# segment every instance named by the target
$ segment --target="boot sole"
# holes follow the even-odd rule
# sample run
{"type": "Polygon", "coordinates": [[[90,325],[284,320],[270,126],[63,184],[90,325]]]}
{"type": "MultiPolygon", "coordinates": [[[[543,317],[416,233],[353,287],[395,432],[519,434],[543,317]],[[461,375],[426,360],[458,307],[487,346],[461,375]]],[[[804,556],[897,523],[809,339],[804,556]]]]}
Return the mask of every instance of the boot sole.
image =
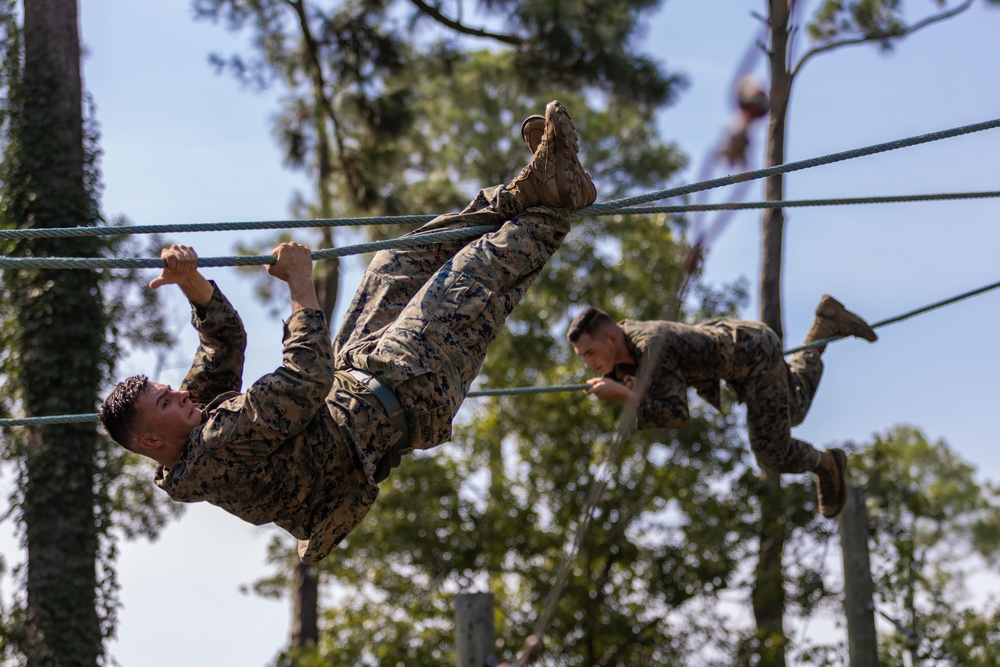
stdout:
{"type": "Polygon", "coordinates": [[[815,314],[835,322],[849,330],[849,335],[861,338],[869,342],[876,342],[878,338],[877,334],[863,318],[849,310],[834,298],[825,294],[815,314]]]}
{"type": "MultiPolygon", "coordinates": [[[[820,507],[821,514],[826,518],[835,518],[842,512],[846,502],[847,489],[846,478],[847,458],[845,452],[838,448],[832,448],[830,452],[834,459],[841,480],[840,493],[837,498],[835,503],[832,504],[832,510],[824,511],[824,506],[820,507]]],[[[828,502],[825,508],[830,508],[831,504],[828,502]]]]}
{"type": "Polygon", "coordinates": [[[573,210],[583,208],[593,203],[596,198],[596,190],[590,177],[584,169],[578,158],[579,149],[575,127],[565,107],[557,100],[553,100],[546,107],[545,115],[547,128],[551,128],[551,133],[543,134],[543,143],[547,137],[555,142],[555,155],[557,161],[555,175],[559,192],[579,192],[579,197],[574,197],[572,202],[562,202],[564,207],[573,210]]]}

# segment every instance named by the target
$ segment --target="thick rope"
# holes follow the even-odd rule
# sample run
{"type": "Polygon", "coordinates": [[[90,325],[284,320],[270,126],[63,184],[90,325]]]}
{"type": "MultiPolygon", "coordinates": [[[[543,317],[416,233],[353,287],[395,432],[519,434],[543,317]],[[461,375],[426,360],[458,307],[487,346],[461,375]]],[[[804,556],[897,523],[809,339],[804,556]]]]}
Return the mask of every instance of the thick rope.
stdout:
{"type": "Polygon", "coordinates": [[[623,198],[593,205],[573,215],[594,215],[603,211],[614,210],[658,200],[670,198],[734,184],[792,172],[814,167],[917,145],[1000,127],[1000,118],[948,130],[936,132],[818,157],[750,171],[641,195],[623,198]]]}
{"type": "MultiPolygon", "coordinates": [[[[973,297],[1000,288],[1000,281],[954,296],[902,314],[873,323],[869,326],[876,329],[903,321],[911,318],[973,297]]],[[[784,352],[785,356],[807,349],[817,347],[846,338],[846,336],[833,336],[789,349],[784,352]]]]}
{"type": "MultiPolygon", "coordinates": [[[[876,329],[903,321],[985,293],[1000,288],[1000,282],[996,282],[871,324],[872,329],[876,329]]],[[[468,398],[491,396],[575,392],[588,388],[586,383],[535,387],[497,388],[471,391],[467,394],[468,398]]],[[[98,421],[97,413],[86,414],[0,419],[0,427],[77,423],[98,421]]],[[[834,336],[785,350],[785,356],[804,350],[843,340],[846,336],[834,336]]]]}
{"type": "MultiPolygon", "coordinates": [[[[573,217],[600,215],[617,212],[641,204],[810,168],[1000,127],[1000,119],[984,122],[808,159],[756,170],[592,205],[571,213],[573,217]]],[[[59,258],[20,258],[0,257],[0,269],[28,268],[83,269],[124,268],[162,268],[166,265],[161,259],[59,258]]],[[[408,236],[403,239],[382,241],[313,252],[313,259],[324,259],[368,252],[386,248],[416,247],[423,243],[466,238],[465,234],[481,228],[477,235],[496,228],[485,226],[480,228],[472,228],[408,236]]],[[[228,256],[212,258],[199,258],[198,265],[203,267],[244,266],[271,264],[275,261],[274,256],[228,256]]],[[[71,230],[80,228],[67,228],[67,233],[72,234],[71,230]]],[[[95,230],[108,228],[81,228],[95,230]]]]}
{"type": "Polygon", "coordinates": [[[0,239],[27,239],[81,237],[108,237],[146,234],[258,230],[302,228],[363,226],[383,224],[416,224],[428,222],[433,219],[434,215],[414,215],[371,217],[302,219],[284,220],[218,222],[214,223],[185,223],[107,227],[79,227],[0,230],[0,239]]]}
{"type": "Polygon", "coordinates": [[[791,200],[782,200],[747,202],[733,202],[710,204],[667,205],[627,207],[612,213],[616,215],[625,214],[676,213],[691,212],[789,208],[898,203],[994,198],[1000,197],[1000,191],[981,191],[977,192],[944,193],[915,195],[879,196],[865,197],[791,200]]]}
{"type": "MultiPolygon", "coordinates": [[[[501,225],[484,225],[420,234],[409,235],[404,237],[311,252],[313,260],[320,260],[387,249],[411,248],[438,242],[478,238],[484,234],[498,230],[501,225]]],[[[36,268],[59,269],[165,268],[166,264],[164,260],[157,258],[66,258],[0,257],[0,269],[36,268]]],[[[253,266],[275,264],[275,255],[233,256],[197,259],[198,267],[253,266]]]]}
{"type": "MultiPolygon", "coordinates": [[[[1000,281],[990,284],[871,324],[872,329],[876,329],[903,321],[985,293],[1000,288],[1000,281]]],[[[533,387],[498,388],[471,391],[467,394],[468,398],[491,396],[576,392],[587,388],[588,384],[568,384],[551,386],[533,387]]],[[[19,418],[0,419],[0,427],[94,422],[99,419],[96,413],[86,414],[19,418]]],[[[843,340],[846,336],[834,336],[785,350],[785,355],[843,340]]]]}
{"type": "MultiPolygon", "coordinates": [[[[18,229],[0,230],[0,239],[18,240],[48,238],[109,237],[161,233],[176,233],[334,227],[350,227],[392,224],[416,224],[428,222],[436,215],[418,215],[341,218],[329,218],[203,223],[185,223],[112,227],[85,227],[18,229]]],[[[593,207],[582,209],[587,215],[604,216],[631,214],[671,213],[832,206],[962,200],[1000,197],[1000,191],[975,191],[967,192],[840,198],[717,203],[627,207],[616,210],[593,212],[593,207]]]]}
{"type": "MultiPolygon", "coordinates": [[[[503,388],[477,390],[471,391],[467,394],[467,398],[509,395],[521,395],[553,393],[579,392],[588,387],[588,384],[570,384],[564,385],[503,388]]],[[[26,426],[98,422],[99,418],[97,413],[41,417],[35,417],[0,419],[0,427],[26,426]]]]}

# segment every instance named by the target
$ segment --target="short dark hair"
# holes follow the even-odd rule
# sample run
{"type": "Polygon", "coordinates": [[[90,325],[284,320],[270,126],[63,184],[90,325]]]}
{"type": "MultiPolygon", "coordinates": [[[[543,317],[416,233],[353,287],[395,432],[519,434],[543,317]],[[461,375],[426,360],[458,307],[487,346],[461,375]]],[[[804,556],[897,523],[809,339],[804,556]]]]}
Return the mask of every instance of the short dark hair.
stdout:
{"type": "Polygon", "coordinates": [[[596,307],[590,306],[575,317],[570,324],[567,333],[568,340],[572,343],[576,343],[583,334],[590,336],[603,330],[610,325],[615,325],[615,322],[608,313],[596,307]]]}
{"type": "Polygon", "coordinates": [[[149,380],[147,376],[141,374],[132,376],[118,383],[105,400],[101,408],[100,419],[105,429],[112,439],[120,445],[131,451],[135,451],[133,442],[135,435],[137,412],[136,405],[138,397],[145,391],[149,380]]]}

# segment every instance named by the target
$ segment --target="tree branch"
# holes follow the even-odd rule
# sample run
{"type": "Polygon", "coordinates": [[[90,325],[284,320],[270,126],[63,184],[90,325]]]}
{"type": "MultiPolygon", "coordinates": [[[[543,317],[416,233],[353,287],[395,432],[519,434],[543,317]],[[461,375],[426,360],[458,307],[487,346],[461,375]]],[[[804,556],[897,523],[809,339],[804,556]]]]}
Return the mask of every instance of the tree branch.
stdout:
{"type": "MultiPolygon", "coordinates": [[[[353,171],[348,168],[343,139],[336,114],[332,102],[326,93],[326,82],[319,56],[319,46],[312,33],[303,0],[284,0],[296,13],[305,47],[306,70],[312,82],[315,108],[329,118],[332,126],[337,153],[343,167],[352,195],[356,195],[358,188],[356,179],[352,179],[353,171]]],[[[317,117],[316,125],[318,149],[317,153],[319,177],[318,181],[321,206],[325,215],[329,215],[328,180],[332,172],[332,167],[329,163],[329,142],[324,123],[317,117]]]]}
{"type": "Polygon", "coordinates": [[[480,28],[473,28],[466,26],[459,21],[444,16],[437,7],[432,6],[421,0],[410,0],[422,13],[427,15],[439,23],[462,34],[478,37],[490,38],[504,43],[516,46],[520,46],[524,44],[524,40],[514,35],[507,34],[493,33],[480,28]]]}
{"type": "Polygon", "coordinates": [[[859,44],[879,40],[891,41],[900,39],[935,23],[952,17],[967,10],[975,0],[966,0],[963,3],[950,10],[929,17],[910,26],[895,34],[883,34],[845,39],[816,47],[807,52],[803,56],[790,72],[790,76],[794,78],[808,59],[820,53],[832,50],[843,46],[859,44]]]}

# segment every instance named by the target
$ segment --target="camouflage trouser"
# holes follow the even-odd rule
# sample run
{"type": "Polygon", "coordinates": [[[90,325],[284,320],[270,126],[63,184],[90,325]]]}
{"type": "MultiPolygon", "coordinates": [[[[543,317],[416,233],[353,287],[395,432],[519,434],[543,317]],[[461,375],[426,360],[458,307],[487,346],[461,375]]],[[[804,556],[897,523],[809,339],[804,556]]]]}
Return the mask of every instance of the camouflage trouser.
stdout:
{"type": "Polygon", "coordinates": [[[799,473],[812,471],[819,462],[819,452],[811,444],[791,437],[790,429],[803,421],[818,388],[823,369],[820,353],[814,350],[806,350],[793,354],[785,363],[780,340],[769,328],[762,341],[752,369],[745,369],[746,380],[741,384],[742,394],[746,403],[749,441],[758,464],[763,468],[779,473],[799,473]]]}
{"type": "Polygon", "coordinates": [[[482,191],[464,211],[437,217],[413,234],[480,225],[503,224],[500,230],[472,240],[436,243],[412,249],[378,251],[365,273],[335,343],[336,366],[358,368],[370,372],[394,390],[407,413],[412,448],[425,450],[451,438],[451,423],[480,368],[489,345],[550,256],[556,251],[569,229],[569,218],[565,211],[540,207],[521,212],[509,193],[499,186],[482,191]]]}

